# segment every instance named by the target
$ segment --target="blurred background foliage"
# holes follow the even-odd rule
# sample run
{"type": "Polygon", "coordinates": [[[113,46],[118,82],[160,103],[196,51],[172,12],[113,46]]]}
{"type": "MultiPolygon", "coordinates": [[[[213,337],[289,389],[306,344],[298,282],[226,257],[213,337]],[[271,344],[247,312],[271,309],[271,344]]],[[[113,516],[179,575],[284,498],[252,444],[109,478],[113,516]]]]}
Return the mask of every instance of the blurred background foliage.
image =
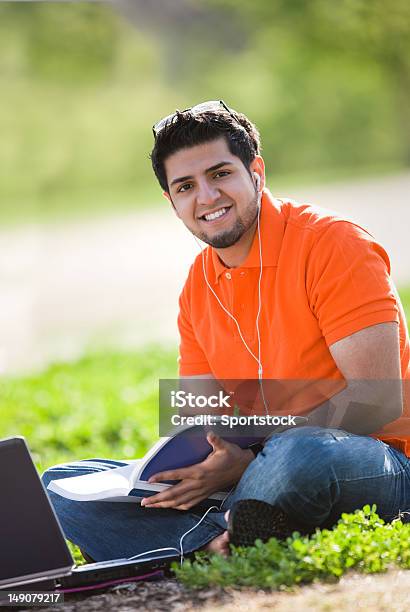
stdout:
{"type": "Polygon", "coordinates": [[[128,352],[111,349],[98,352],[88,352],[75,362],[53,363],[41,372],[13,377],[1,377],[0,384],[1,437],[24,434],[28,441],[38,468],[42,470],[52,464],[78,458],[111,456],[126,459],[142,456],[158,436],[158,378],[176,378],[176,356],[175,351],[152,345],[137,352],[128,352]]]}
{"type": "Polygon", "coordinates": [[[271,182],[290,183],[390,171],[410,164],[410,2],[402,0],[387,4],[381,0],[340,0],[336,3],[325,0],[255,0],[251,3],[240,0],[118,0],[111,5],[96,3],[0,3],[0,130],[0,216],[3,221],[151,205],[162,199],[150,169],[149,153],[152,143],[151,125],[161,116],[207,99],[224,99],[228,104],[248,114],[261,131],[271,182]]]}

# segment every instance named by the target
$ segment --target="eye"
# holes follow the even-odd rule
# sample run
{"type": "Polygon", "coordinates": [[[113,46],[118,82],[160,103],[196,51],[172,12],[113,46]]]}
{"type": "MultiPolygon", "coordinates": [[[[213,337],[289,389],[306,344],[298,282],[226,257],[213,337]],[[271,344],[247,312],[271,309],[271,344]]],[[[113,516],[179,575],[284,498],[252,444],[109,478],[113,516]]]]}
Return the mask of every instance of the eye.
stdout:
{"type": "Polygon", "coordinates": [[[230,172],[226,170],[221,170],[217,172],[216,172],[214,176],[214,178],[222,178],[230,174],[230,172]]]}
{"type": "Polygon", "coordinates": [[[177,191],[179,193],[183,193],[191,189],[192,187],[192,183],[185,183],[181,185],[177,191]]]}

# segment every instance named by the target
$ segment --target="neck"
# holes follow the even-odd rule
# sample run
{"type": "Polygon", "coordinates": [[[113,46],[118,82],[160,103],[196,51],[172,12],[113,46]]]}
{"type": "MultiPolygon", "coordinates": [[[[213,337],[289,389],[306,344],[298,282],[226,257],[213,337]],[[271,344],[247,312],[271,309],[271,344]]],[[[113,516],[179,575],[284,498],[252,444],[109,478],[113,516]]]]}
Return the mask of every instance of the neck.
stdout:
{"type": "Polygon", "coordinates": [[[222,248],[215,248],[216,253],[224,265],[229,268],[239,267],[246,259],[250,251],[256,231],[257,223],[257,218],[252,225],[232,247],[222,248]]]}

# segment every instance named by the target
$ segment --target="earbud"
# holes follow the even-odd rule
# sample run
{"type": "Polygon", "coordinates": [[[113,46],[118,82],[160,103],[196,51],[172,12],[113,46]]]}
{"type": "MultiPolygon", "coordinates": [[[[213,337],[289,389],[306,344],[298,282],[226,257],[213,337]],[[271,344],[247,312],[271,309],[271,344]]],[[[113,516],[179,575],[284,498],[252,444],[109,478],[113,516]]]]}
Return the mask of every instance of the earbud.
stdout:
{"type": "Polygon", "coordinates": [[[255,172],[253,172],[253,176],[255,180],[255,188],[257,192],[257,206],[260,211],[262,194],[260,190],[260,184],[261,180],[259,174],[255,172]]]}
{"type": "Polygon", "coordinates": [[[253,175],[253,176],[255,180],[255,187],[258,192],[259,192],[260,188],[260,177],[258,173],[254,172],[253,175]]]}

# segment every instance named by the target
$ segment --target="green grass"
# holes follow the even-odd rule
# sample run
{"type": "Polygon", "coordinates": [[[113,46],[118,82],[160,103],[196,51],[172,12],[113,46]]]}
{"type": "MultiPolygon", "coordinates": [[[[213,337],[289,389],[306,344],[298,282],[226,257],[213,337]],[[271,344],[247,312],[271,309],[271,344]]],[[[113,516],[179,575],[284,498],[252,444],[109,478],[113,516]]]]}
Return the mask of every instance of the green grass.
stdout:
{"type": "Polygon", "coordinates": [[[190,588],[195,589],[212,586],[227,587],[246,587],[272,589],[291,587],[295,585],[310,583],[317,579],[326,580],[339,578],[348,571],[353,569],[365,573],[373,573],[385,571],[394,566],[410,570],[410,524],[403,524],[400,520],[387,525],[377,516],[375,507],[366,506],[352,514],[343,514],[336,527],[331,530],[319,530],[311,537],[302,537],[297,533],[282,543],[273,537],[266,545],[258,541],[254,547],[233,549],[230,557],[226,558],[216,555],[208,557],[203,553],[197,553],[194,561],[185,561],[181,568],[177,563],[172,566],[177,578],[190,588]]]}
{"type": "Polygon", "coordinates": [[[152,346],[141,352],[121,352],[109,351],[90,354],[73,363],[54,364],[41,373],[23,377],[3,379],[0,384],[0,410],[1,436],[19,434],[26,436],[38,468],[42,470],[55,463],[99,456],[118,458],[134,458],[142,455],[158,436],[158,379],[162,377],[174,377],[176,373],[176,353],[152,346]]]}

